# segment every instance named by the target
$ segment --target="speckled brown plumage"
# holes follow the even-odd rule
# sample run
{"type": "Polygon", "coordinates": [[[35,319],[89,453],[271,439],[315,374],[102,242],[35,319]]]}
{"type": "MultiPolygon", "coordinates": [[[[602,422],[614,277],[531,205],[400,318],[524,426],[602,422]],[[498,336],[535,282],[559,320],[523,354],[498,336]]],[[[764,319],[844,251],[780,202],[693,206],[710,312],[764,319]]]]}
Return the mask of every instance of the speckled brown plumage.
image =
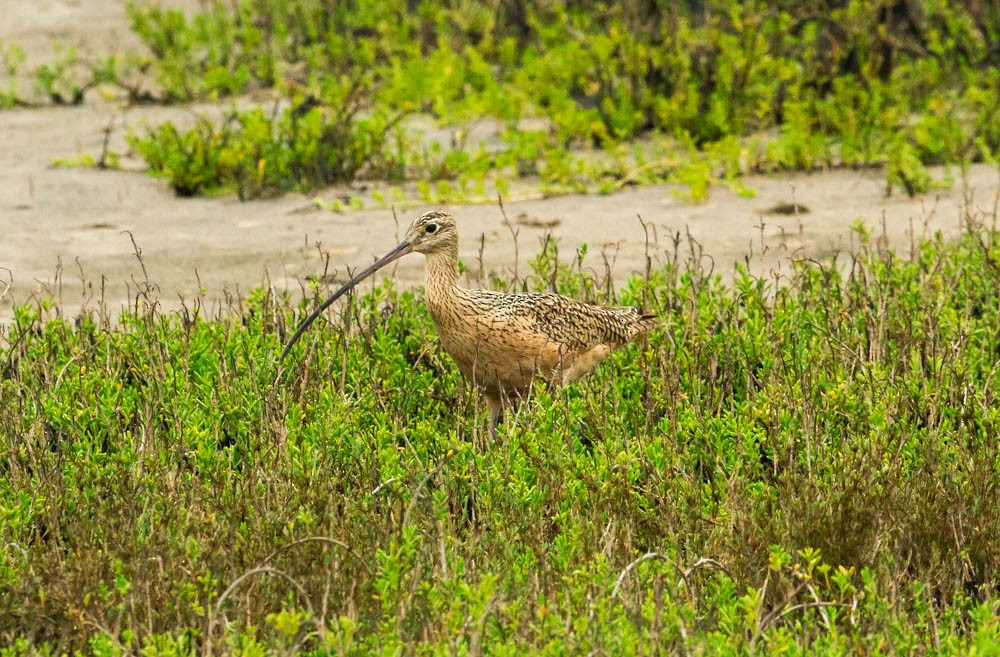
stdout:
{"type": "Polygon", "coordinates": [[[490,409],[490,429],[493,436],[507,402],[527,395],[535,379],[540,377],[556,385],[570,384],[589,372],[614,349],[656,326],[658,320],[634,307],[601,307],[554,294],[507,294],[491,291],[462,289],[458,284],[458,237],[454,217],[444,212],[429,212],[418,218],[410,227],[403,242],[388,254],[343,286],[302,323],[283,353],[282,358],[317,315],[336,299],[379,268],[410,252],[424,253],[426,257],[426,301],[443,348],[452,356],[462,374],[484,393],[490,409]]]}

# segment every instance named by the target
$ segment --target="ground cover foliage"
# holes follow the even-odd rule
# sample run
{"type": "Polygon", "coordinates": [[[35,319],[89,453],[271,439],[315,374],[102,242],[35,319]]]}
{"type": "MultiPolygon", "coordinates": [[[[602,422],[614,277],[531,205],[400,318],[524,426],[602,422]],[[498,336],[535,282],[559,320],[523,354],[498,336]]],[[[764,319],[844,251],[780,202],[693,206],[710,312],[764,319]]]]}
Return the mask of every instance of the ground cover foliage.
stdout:
{"type": "Polygon", "coordinates": [[[188,21],[181,13],[132,4],[133,27],[153,52],[151,66],[167,100],[217,97],[265,86],[285,101],[268,109],[234,110],[225,123],[204,121],[185,131],[167,122],[131,139],[136,150],[183,195],[233,187],[248,197],[359,179],[419,180],[424,201],[488,198],[487,181],[502,194],[512,178],[539,178],[544,191],[612,190],[623,184],[668,180],[683,186],[694,200],[702,199],[713,181],[726,181],[742,192],[738,176],[751,172],[854,166],[885,166],[888,185],[915,194],[933,186],[926,165],[994,159],[1000,140],[1000,10],[992,3],[953,1],[863,0],[654,3],[641,1],[532,3],[508,0],[488,4],[441,0],[372,3],[325,0],[215,2],[211,10],[188,21]],[[450,143],[422,140],[400,120],[417,111],[454,128],[450,143]],[[484,118],[500,122],[500,144],[476,142],[469,130],[484,118]]]}
{"type": "MultiPolygon", "coordinates": [[[[1000,643],[1000,456],[997,442],[1000,347],[1000,241],[996,232],[971,226],[955,243],[934,238],[898,255],[858,226],[859,251],[829,264],[803,263],[780,282],[738,273],[731,287],[707,269],[696,244],[682,237],[649,248],[667,263],[624,283],[616,298],[660,311],[665,326],[615,355],[585,382],[562,391],[544,389],[490,441],[484,412],[439,347],[419,293],[399,292],[386,282],[365,290],[317,324],[281,370],[275,355],[309,306],[260,288],[220,316],[208,317],[197,299],[180,312],[158,312],[152,284],[138,289],[135,309],[112,324],[98,302],[73,319],[46,303],[20,307],[0,345],[0,641],[3,656],[82,652],[100,655],[275,654],[856,654],[867,655],[996,654],[1000,643]]],[[[492,281],[497,287],[548,289],[606,302],[615,288],[591,254],[562,259],[549,241],[523,281],[492,281]]]]}
{"type": "MultiPolygon", "coordinates": [[[[627,184],[669,181],[694,200],[703,199],[714,181],[751,194],[738,180],[746,173],[848,167],[884,167],[887,186],[913,195],[949,181],[931,177],[926,166],[995,160],[1000,139],[1000,10],[996,3],[973,0],[828,0],[648,2],[642,0],[478,3],[461,0],[225,0],[215,0],[194,16],[146,2],[129,2],[132,27],[148,51],[83,60],[70,48],[33,72],[37,94],[57,102],[81,102],[95,86],[129,101],[173,103],[247,96],[269,99],[257,106],[235,105],[224,116],[138,127],[129,134],[132,148],[182,196],[233,190],[245,199],[342,183],[373,181],[415,185],[422,202],[487,200],[524,178],[547,193],[612,190],[627,184]],[[499,126],[499,138],[483,140],[476,127],[485,122],[499,126]],[[451,129],[447,138],[427,134],[427,122],[451,129]]],[[[24,59],[14,44],[0,45],[0,55],[11,77],[0,106],[26,103],[13,80],[24,59]]],[[[414,193],[393,188],[369,202],[398,202],[414,193]]]]}

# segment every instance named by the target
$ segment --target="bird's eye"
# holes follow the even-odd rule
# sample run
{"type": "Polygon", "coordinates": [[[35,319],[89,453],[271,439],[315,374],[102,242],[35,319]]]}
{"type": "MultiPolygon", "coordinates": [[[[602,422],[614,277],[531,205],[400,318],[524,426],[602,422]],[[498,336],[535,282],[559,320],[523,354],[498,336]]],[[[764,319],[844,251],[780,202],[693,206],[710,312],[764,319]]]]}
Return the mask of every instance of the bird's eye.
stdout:
{"type": "Polygon", "coordinates": [[[425,227],[425,232],[428,234],[434,234],[437,230],[438,226],[436,224],[433,223],[429,224],[425,227]]]}

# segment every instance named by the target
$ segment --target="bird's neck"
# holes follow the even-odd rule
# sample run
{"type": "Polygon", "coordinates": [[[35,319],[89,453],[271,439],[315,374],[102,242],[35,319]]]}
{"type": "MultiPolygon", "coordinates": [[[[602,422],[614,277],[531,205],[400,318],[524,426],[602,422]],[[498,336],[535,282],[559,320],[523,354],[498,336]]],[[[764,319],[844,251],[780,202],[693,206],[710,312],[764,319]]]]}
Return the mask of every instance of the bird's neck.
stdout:
{"type": "Polygon", "coordinates": [[[455,294],[458,282],[458,252],[457,245],[426,255],[426,279],[425,286],[429,302],[455,294]]]}

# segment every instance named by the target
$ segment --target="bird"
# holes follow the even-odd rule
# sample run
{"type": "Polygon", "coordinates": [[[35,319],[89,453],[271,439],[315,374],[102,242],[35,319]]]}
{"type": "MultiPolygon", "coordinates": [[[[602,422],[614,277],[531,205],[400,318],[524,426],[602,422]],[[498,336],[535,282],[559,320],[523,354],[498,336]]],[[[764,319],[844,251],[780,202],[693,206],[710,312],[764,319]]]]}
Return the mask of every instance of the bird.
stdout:
{"type": "Polygon", "coordinates": [[[279,363],[283,361],[297,341],[326,308],[376,271],[412,252],[425,255],[425,300],[442,347],[452,358],[463,376],[483,393],[489,412],[489,434],[495,440],[506,407],[528,396],[535,381],[542,378],[554,386],[568,386],[591,371],[614,350],[661,324],[658,317],[633,306],[600,306],[553,293],[508,293],[459,287],[458,247],[459,241],[455,217],[444,211],[429,211],[418,217],[409,227],[401,243],[342,285],[299,324],[281,353],[279,363]]]}

